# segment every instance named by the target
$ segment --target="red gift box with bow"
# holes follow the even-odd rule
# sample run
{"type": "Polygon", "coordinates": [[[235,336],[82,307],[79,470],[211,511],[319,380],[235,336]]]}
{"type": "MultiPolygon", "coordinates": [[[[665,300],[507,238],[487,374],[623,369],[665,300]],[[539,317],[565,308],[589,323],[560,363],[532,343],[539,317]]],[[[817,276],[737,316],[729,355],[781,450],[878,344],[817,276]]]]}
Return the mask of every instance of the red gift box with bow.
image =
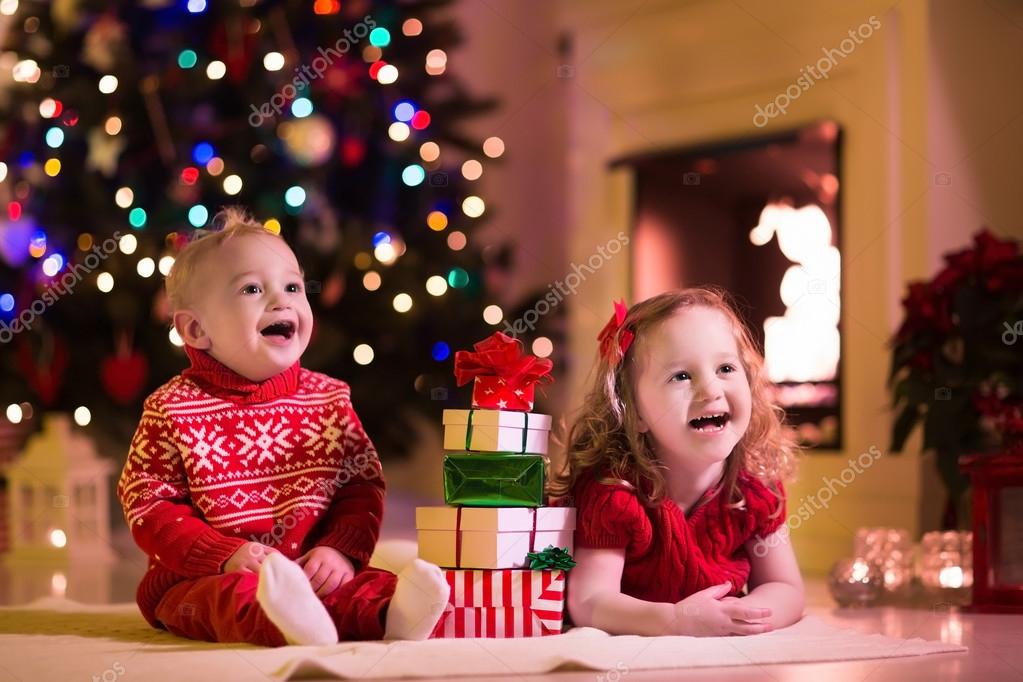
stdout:
{"type": "Polygon", "coordinates": [[[492,409],[530,411],[533,407],[536,383],[553,381],[550,373],[554,364],[547,358],[542,359],[524,353],[521,342],[500,332],[495,332],[492,336],[474,345],[474,351],[458,351],[455,356],[454,369],[457,385],[462,386],[472,379],[474,383],[471,404],[474,409],[492,409]]]}

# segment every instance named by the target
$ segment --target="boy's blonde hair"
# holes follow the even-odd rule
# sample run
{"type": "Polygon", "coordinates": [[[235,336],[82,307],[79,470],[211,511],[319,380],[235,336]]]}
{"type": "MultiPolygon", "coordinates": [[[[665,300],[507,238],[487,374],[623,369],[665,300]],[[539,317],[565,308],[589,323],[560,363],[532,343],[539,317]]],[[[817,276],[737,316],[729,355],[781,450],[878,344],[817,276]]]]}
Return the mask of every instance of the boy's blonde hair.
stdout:
{"type": "Polygon", "coordinates": [[[794,473],[797,451],[790,430],[783,425],[784,412],[771,401],[762,357],[749,331],[737,314],[726,292],[716,288],[693,288],[664,293],[634,305],[628,312],[613,341],[616,347],[623,332],[631,329],[636,338],[622,359],[614,365],[605,357],[599,356],[594,384],[568,434],[565,464],[561,472],[551,478],[550,492],[556,496],[568,495],[583,472],[598,472],[631,485],[642,502],[650,506],[660,504],[666,493],[664,467],[657,459],[646,433],[640,433],[634,393],[636,349],[653,328],[684,308],[705,307],[723,312],[732,328],[751,391],[751,419],[746,431],[726,461],[722,484],[716,492],[726,491],[729,504],[740,505],[744,502],[736,484],[739,472],[745,470],[763,481],[780,497],[773,483],[789,478],[794,473]]]}
{"type": "Polygon", "coordinates": [[[165,280],[165,286],[171,313],[187,307],[191,301],[193,280],[203,260],[220,246],[235,237],[257,235],[280,237],[255,220],[242,207],[226,207],[216,214],[212,222],[214,229],[208,230],[195,230],[194,235],[189,242],[176,256],[172,267],[165,280]]]}

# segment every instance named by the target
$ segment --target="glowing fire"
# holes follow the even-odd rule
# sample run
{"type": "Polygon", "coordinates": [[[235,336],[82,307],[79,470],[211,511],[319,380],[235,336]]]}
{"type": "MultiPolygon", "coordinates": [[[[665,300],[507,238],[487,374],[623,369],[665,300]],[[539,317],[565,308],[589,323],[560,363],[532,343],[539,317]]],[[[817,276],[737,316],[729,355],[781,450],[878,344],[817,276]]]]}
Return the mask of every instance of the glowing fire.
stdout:
{"type": "Polygon", "coordinates": [[[836,376],[840,349],[839,322],[840,256],[838,249],[832,246],[832,228],[823,210],[814,204],[795,209],[785,204],[769,203],[761,213],[758,225],[750,231],[750,241],[756,245],[766,245],[776,234],[781,252],[795,264],[786,271],[780,286],[780,296],[786,307],[785,316],[765,319],[765,359],[768,376],[772,382],[792,381],[801,382],[833,380],[836,376]]]}

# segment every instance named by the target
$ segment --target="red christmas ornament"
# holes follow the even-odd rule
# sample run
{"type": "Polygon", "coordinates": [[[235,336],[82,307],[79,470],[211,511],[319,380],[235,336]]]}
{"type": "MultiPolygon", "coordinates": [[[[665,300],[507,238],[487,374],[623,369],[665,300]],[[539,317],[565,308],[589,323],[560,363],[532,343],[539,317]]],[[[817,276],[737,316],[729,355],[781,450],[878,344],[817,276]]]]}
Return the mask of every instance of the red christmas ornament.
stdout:
{"type": "Polygon", "coordinates": [[[119,405],[128,405],[134,402],[144,387],[148,371],[148,363],[144,355],[136,351],[132,351],[128,333],[121,333],[118,342],[118,348],[115,355],[108,357],[102,362],[100,369],[101,382],[108,395],[119,405]]]}
{"type": "Polygon", "coordinates": [[[360,164],[364,159],[366,152],[366,145],[361,139],[349,137],[346,137],[340,146],[341,158],[344,165],[349,166],[355,166],[360,164]]]}
{"type": "Polygon", "coordinates": [[[38,395],[41,403],[46,407],[52,407],[56,402],[61,389],[64,375],[69,363],[69,356],[66,343],[52,332],[44,331],[42,338],[42,348],[38,358],[34,357],[28,341],[23,338],[18,349],[18,368],[28,384],[38,395]]]}

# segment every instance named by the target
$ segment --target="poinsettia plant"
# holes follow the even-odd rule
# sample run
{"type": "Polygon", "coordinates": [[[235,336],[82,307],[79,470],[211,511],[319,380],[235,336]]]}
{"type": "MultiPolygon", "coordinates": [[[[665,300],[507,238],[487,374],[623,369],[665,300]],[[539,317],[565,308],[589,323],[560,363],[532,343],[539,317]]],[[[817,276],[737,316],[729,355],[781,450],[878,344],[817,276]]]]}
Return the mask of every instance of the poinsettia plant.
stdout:
{"type": "Polygon", "coordinates": [[[931,281],[911,283],[903,304],[905,317],[892,342],[892,365],[889,380],[895,414],[892,435],[892,451],[901,451],[916,424],[923,424],[923,449],[935,451],[939,471],[948,488],[952,518],[968,482],[958,469],[960,455],[990,452],[1023,452],[1023,258],[1018,240],[999,239],[984,229],[975,235],[972,247],[944,256],[945,266],[931,281]]]}

